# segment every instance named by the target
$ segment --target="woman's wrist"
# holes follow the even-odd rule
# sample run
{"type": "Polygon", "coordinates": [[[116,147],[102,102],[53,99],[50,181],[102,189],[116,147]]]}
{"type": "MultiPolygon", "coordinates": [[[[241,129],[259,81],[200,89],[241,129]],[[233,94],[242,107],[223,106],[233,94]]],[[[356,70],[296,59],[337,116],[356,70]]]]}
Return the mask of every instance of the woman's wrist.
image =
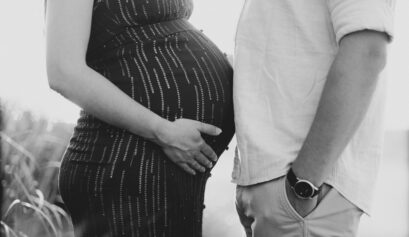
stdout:
{"type": "Polygon", "coordinates": [[[149,131],[150,131],[148,136],[147,139],[155,143],[160,146],[163,146],[166,142],[163,138],[164,134],[169,126],[171,122],[171,121],[165,119],[159,116],[158,116],[154,118],[156,119],[152,119],[149,126],[149,131]]]}
{"type": "Polygon", "coordinates": [[[139,118],[137,119],[138,121],[132,120],[134,121],[129,121],[130,125],[127,129],[128,130],[132,133],[142,137],[146,139],[159,145],[163,145],[163,141],[161,141],[164,133],[164,130],[166,130],[167,124],[171,122],[163,118],[158,115],[154,114],[153,116],[143,116],[143,119],[139,118]]]}

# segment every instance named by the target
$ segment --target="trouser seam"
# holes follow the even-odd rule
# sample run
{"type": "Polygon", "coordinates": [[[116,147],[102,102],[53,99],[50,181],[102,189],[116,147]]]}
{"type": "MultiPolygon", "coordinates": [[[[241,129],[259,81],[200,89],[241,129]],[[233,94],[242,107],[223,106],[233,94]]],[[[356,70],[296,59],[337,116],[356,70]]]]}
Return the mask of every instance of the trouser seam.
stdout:
{"type": "Polygon", "coordinates": [[[305,221],[303,221],[303,226],[302,224],[303,228],[303,233],[304,231],[303,236],[305,237],[309,237],[308,226],[307,222],[305,221]]]}

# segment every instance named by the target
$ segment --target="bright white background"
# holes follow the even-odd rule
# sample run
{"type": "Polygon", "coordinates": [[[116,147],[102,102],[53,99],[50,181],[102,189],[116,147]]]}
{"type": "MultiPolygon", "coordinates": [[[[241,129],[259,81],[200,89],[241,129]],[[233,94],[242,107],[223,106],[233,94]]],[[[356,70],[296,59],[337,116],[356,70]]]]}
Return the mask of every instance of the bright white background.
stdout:
{"type": "MultiPolygon", "coordinates": [[[[40,114],[55,120],[74,122],[77,117],[78,108],[60,96],[48,89],[45,71],[44,46],[44,25],[43,4],[42,0],[11,0],[0,2],[0,95],[3,100],[14,103],[20,107],[33,110],[40,114]]],[[[388,236],[392,237],[407,236],[408,215],[409,211],[407,197],[408,190],[407,163],[408,155],[405,149],[408,145],[400,134],[409,129],[409,33],[408,29],[409,15],[409,0],[399,0],[396,10],[396,36],[392,45],[388,60],[389,82],[389,93],[387,103],[386,124],[389,132],[386,153],[398,158],[385,157],[385,164],[381,172],[379,186],[386,186],[386,192],[379,188],[375,202],[376,207],[372,219],[364,218],[361,230],[361,236],[388,236]]],[[[208,237],[216,236],[233,237],[241,236],[241,228],[235,215],[233,206],[234,186],[229,183],[229,178],[232,161],[232,150],[223,156],[219,165],[214,172],[214,176],[208,185],[206,217],[204,226],[208,237]]],[[[195,0],[195,12],[191,20],[197,27],[202,29],[224,52],[233,53],[236,23],[244,0],[195,0]]]]}

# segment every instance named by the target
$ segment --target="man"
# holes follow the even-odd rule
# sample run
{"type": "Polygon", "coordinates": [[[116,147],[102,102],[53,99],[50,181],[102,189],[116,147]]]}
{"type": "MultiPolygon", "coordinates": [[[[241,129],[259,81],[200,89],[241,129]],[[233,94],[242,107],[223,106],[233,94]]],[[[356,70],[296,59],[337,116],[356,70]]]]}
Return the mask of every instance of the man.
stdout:
{"type": "Polygon", "coordinates": [[[236,39],[234,97],[238,146],[236,152],[233,180],[237,185],[237,210],[248,237],[355,236],[362,213],[370,214],[370,202],[381,153],[382,117],[385,86],[382,72],[385,66],[387,43],[392,39],[393,11],[394,4],[392,0],[247,0],[240,19],[236,39]]]}

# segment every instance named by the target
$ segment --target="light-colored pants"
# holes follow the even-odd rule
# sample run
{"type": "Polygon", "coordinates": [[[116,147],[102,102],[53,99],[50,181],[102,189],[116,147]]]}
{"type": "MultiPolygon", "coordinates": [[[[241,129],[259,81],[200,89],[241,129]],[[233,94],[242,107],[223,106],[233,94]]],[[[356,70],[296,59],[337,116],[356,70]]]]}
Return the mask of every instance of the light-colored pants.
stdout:
{"type": "Polygon", "coordinates": [[[310,214],[303,218],[297,213],[288,200],[285,187],[285,177],[281,177],[268,182],[249,186],[237,186],[236,195],[236,205],[240,220],[245,230],[248,237],[352,237],[356,235],[362,211],[347,200],[333,188],[330,189],[317,206],[310,214]]]}

